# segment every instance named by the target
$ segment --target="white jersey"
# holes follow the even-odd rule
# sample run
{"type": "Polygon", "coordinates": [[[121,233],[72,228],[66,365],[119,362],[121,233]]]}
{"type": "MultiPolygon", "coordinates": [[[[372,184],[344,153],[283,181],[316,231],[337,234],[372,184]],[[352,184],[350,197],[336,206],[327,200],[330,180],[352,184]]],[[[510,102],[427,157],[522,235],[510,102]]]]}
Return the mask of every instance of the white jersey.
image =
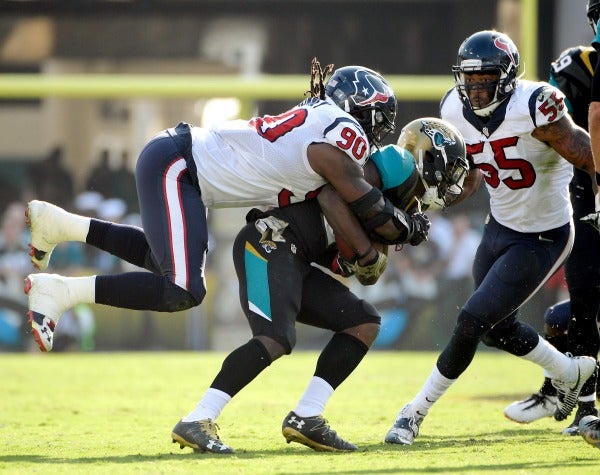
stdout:
{"type": "Polygon", "coordinates": [[[504,226],[520,232],[539,232],[562,226],[570,221],[572,213],[568,190],[568,186],[573,173],[571,164],[550,147],[532,136],[533,129],[559,120],[567,113],[563,93],[547,83],[519,80],[515,90],[506,103],[499,107],[485,124],[469,109],[465,108],[455,88],[449,91],[441,103],[441,117],[449,121],[460,130],[475,165],[482,172],[490,197],[490,210],[495,219],[504,226]]]}
{"type": "Polygon", "coordinates": [[[192,151],[203,201],[208,208],[260,206],[283,206],[315,196],[317,192],[327,181],[312,169],[308,161],[307,150],[311,143],[328,143],[346,153],[348,157],[362,167],[368,158],[370,147],[367,136],[356,120],[329,99],[323,100],[312,98],[304,101],[296,107],[277,116],[267,116],[254,118],[249,121],[235,120],[209,130],[192,126],[192,151]]]}

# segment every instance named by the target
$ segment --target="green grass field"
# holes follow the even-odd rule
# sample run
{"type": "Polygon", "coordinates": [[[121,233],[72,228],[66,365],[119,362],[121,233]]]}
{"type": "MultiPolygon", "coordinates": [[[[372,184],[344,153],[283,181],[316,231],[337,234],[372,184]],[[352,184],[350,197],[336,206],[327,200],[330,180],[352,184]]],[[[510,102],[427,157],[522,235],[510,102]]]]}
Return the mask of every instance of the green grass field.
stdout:
{"type": "Polygon", "coordinates": [[[586,444],[580,437],[561,436],[560,431],[566,425],[548,418],[529,425],[519,425],[506,420],[501,413],[506,404],[539,388],[541,373],[534,365],[497,352],[479,352],[470,368],[430,412],[413,447],[385,445],[382,441],[399,408],[417,392],[434,364],[437,353],[372,352],[352,376],[337,390],[324,413],[335,430],[361,448],[357,453],[341,454],[317,453],[299,444],[286,444],[280,432],[282,419],[296,404],[312,374],[317,353],[300,351],[275,363],[233,400],[218,419],[221,438],[236,449],[236,455],[196,454],[171,442],[170,432],[177,420],[193,408],[222,364],[223,353],[168,353],[25,354],[0,354],[0,472],[8,474],[40,473],[131,474],[176,474],[183,473],[232,474],[421,474],[425,473],[472,474],[506,473],[523,474],[570,474],[597,473],[600,462],[600,451],[586,444]]]}

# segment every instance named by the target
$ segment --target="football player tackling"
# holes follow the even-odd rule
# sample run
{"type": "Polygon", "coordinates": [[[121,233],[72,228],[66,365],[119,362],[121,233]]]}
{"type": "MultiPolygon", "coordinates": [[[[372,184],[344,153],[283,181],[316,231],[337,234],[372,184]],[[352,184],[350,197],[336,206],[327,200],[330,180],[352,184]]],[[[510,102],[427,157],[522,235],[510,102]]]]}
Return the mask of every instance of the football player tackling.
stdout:
{"type": "MultiPolygon", "coordinates": [[[[199,305],[206,295],[205,263],[208,246],[207,208],[263,206],[284,206],[314,197],[326,183],[330,183],[366,226],[393,242],[402,243],[427,235],[428,219],[420,213],[412,215],[394,208],[390,201],[364,179],[363,167],[371,152],[394,127],[396,100],[392,90],[380,74],[364,67],[350,66],[336,70],[325,86],[315,95],[316,85],[323,85],[324,75],[318,62],[314,61],[311,79],[311,96],[296,107],[279,115],[232,121],[212,129],[193,127],[183,123],[156,136],[143,149],[136,165],[136,182],[143,229],[77,216],[47,202],[31,201],[27,212],[31,233],[32,263],[42,271],[47,268],[53,248],[62,241],[82,241],[107,251],[149,271],[81,277],[66,277],[54,274],[30,274],[26,280],[25,291],[28,295],[29,315],[33,334],[42,352],[52,350],[54,326],[64,311],[81,302],[98,303],[129,309],[171,312],[184,310],[199,305]]],[[[367,248],[357,248],[360,263],[374,262],[380,257],[366,239],[367,248]]]]}

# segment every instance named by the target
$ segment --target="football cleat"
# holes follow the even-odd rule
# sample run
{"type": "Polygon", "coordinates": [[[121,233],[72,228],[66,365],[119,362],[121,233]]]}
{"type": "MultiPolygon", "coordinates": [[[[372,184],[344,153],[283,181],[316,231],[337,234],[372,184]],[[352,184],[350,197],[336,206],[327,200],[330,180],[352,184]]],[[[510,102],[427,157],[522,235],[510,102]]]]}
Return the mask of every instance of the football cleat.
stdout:
{"type": "Polygon", "coordinates": [[[221,441],[217,433],[218,425],[209,419],[199,421],[189,422],[179,421],[172,431],[172,439],[173,443],[179,443],[181,450],[185,447],[190,447],[197,453],[203,453],[208,452],[212,453],[229,454],[235,453],[234,449],[221,441]]]}
{"type": "Polygon", "coordinates": [[[316,451],[343,452],[349,452],[358,450],[357,446],[340,438],[335,431],[330,428],[328,421],[321,416],[301,417],[291,411],[284,420],[282,426],[282,433],[288,444],[291,442],[297,442],[311,448],[316,451]]]}
{"type": "Polygon", "coordinates": [[[579,401],[577,411],[575,417],[573,421],[569,426],[562,430],[562,435],[569,435],[573,436],[580,435],[580,431],[579,427],[581,419],[587,416],[598,416],[598,411],[595,405],[594,401],[585,402],[579,401]]]}
{"type": "Polygon", "coordinates": [[[600,418],[590,415],[582,418],[579,425],[579,430],[581,435],[585,441],[596,448],[600,448],[600,418]]]}
{"type": "Polygon", "coordinates": [[[412,409],[409,403],[402,408],[402,409],[397,416],[393,426],[387,433],[384,441],[391,444],[410,445],[414,444],[414,440],[418,435],[420,425],[425,417],[412,409]]]}
{"type": "Polygon", "coordinates": [[[44,201],[33,200],[28,203],[26,214],[26,222],[30,229],[31,236],[30,251],[31,261],[36,268],[40,270],[45,270],[48,266],[53,249],[59,243],[69,240],[67,234],[71,223],[69,218],[70,213],[59,207],[44,201]]]}
{"type": "Polygon", "coordinates": [[[24,291],[28,298],[28,318],[31,325],[33,335],[41,351],[47,352],[52,350],[54,329],[59,319],[63,312],[72,306],[67,285],[62,277],[54,274],[30,274],[25,280],[24,291]]]}
{"type": "Polygon", "coordinates": [[[550,417],[554,415],[557,401],[557,397],[545,394],[540,391],[533,394],[528,398],[520,401],[516,401],[507,406],[504,410],[505,417],[515,422],[524,424],[529,423],[544,417],[550,417]]]}
{"type": "Polygon", "coordinates": [[[572,364],[574,367],[574,378],[569,381],[552,380],[552,384],[557,390],[558,394],[557,405],[554,414],[554,419],[558,421],[564,420],[570,415],[578,400],[578,397],[584,384],[594,372],[596,368],[596,359],[586,356],[570,356],[572,364]]]}

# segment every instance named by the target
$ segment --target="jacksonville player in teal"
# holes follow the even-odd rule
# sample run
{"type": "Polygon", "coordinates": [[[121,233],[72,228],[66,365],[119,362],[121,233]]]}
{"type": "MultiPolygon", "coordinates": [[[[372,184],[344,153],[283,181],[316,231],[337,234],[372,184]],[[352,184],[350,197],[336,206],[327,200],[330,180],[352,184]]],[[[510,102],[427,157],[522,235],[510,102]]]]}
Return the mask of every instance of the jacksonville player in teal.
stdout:
{"type": "MultiPolygon", "coordinates": [[[[283,420],[282,433],[288,442],[298,442],[318,451],[356,451],[357,447],[339,436],[322,416],[326,404],[338,386],[348,378],[366,354],[379,332],[380,316],[374,307],[351,292],[344,283],[311,264],[316,263],[337,273],[348,276],[354,273],[362,284],[374,284],[386,266],[376,262],[360,266],[341,257],[323,219],[319,203],[328,216],[339,218],[346,213],[337,196],[326,187],[317,199],[264,212],[254,208],[247,216],[247,223],[237,236],[233,248],[234,262],[239,282],[240,302],[254,337],[226,357],[219,372],[195,408],[173,428],[173,441],[199,452],[232,453],[233,449],[218,438],[215,421],[232,398],[278,358],[292,352],[296,342],[295,322],[333,331],[333,336],[319,356],[314,374],[298,404],[283,420]]],[[[399,209],[414,213],[422,205],[426,209],[442,208],[458,201],[468,168],[464,143],[457,130],[439,119],[426,118],[413,121],[404,128],[399,139],[400,146],[389,145],[378,150],[365,165],[365,178],[399,209]]],[[[409,243],[419,245],[420,239],[409,243]]]]}

